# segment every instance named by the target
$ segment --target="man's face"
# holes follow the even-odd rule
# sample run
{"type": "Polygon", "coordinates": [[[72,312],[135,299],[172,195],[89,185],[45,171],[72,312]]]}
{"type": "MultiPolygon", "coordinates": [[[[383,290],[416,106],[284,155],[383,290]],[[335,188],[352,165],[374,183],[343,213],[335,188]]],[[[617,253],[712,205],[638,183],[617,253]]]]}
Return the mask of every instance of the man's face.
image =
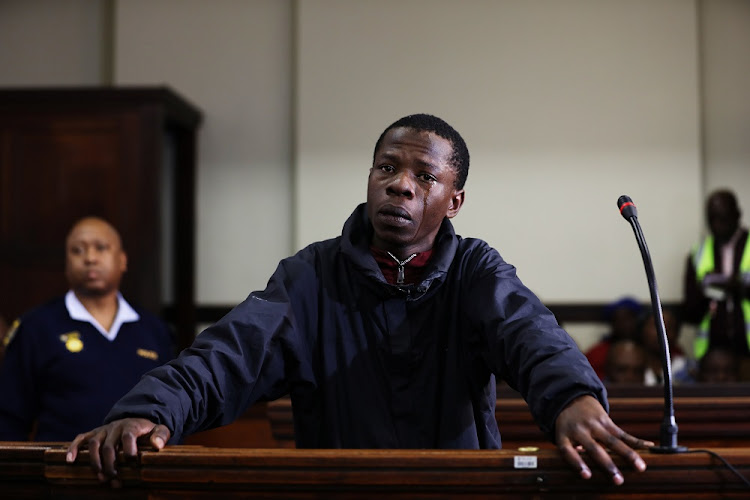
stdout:
{"type": "MultiPolygon", "coordinates": [[[[644,346],[650,351],[656,353],[660,353],[661,346],[660,336],[655,318],[652,314],[643,325],[642,333],[644,346]]],[[[667,337],[668,346],[673,350],[678,338],[679,328],[674,315],[666,309],[663,313],[663,318],[665,333],[667,337]]]]}
{"type": "Polygon", "coordinates": [[[619,339],[633,339],[638,337],[638,313],[627,307],[619,307],[613,312],[611,321],[613,337],[619,339]]]}
{"type": "Polygon", "coordinates": [[[436,235],[444,218],[456,216],[464,200],[464,191],[455,189],[456,171],[450,161],[453,151],[452,143],[430,132],[421,132],[408,128],[396,128],[387,132],[375,156],[368,180],[367,207],[369,217],[374,228],[373,245],[380,249],[387,250],[402,259],[412,254],[428,250],[432,247],[436,235]]]}
{"type": "Polygon", "coordinates": [[[127,270],[127,258],[121,247],[120,239],[116,231],[107,223],[99,219],[87,218],[76,224],[69,234],[66,243],[66,276],[70,286],[77,294],[87,296],[99,296],[108,294],[118,290],[122,274],[127,270]]]}
{"type": "Polygon", "coordinates": [[[737,373],[738,373],[736,361],[732,358],[731,354],[720,350],[708,352],[703,362],[700,377],[701,382],[710,383],[719,383],[736,382],[738,379],[737,373]]]}
{"type": "Polygon", "coordinates": [[[611,352],[608,353],[607,368],[606,372],[608,381],[614,383],[629,383],[638,384],[643,383],[646,364],[646,357],[643,349],[631,342],[622,342],[614,344],[610,347],[611,352]]]}
{"type": "Polygon", "coordinates": [[[739,224],[739,215],[736,211],[731,202],[722,196],[718,195],[710,198],[707,208],[707,216],[709,227],[714,237],[719,243],[723,243],[729,240],[733,235],[737,229],[739,224]]]}

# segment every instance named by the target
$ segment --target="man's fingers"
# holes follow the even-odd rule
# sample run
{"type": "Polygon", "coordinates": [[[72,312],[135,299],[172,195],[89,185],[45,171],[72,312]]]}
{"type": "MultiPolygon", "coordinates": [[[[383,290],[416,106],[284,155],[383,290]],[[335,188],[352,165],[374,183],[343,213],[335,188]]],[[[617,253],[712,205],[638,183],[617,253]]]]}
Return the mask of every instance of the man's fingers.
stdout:
{"type": "Polygon", "coordinates": [[[655,446],[655,443],[651,441],[641,439],[622,431],[621,439],[629,446],[634,449],[647,449],[655,446]]]}
{"type": "Polygon", "coordinates": [[[87,444],[89,451],[89,460],[92,467],[97,473],[101,473],[102,469],[102,464],[100,454],[100,443],[102,439],[98,436],[104,433],[100,431],[95,433],[96,432],[89,433],[89,436],[87,440],[87,444]]]}
{"type": "Polygon", "coordinates": [[[118,454],[120,450],[127,457],[135,457],[138,452],[138,442],[140,437],[142,445],[150,445],[157,449],[163,448],[172,434],[166,426],[156,424],[146,419],[122,419],[102,426],[86,433],[77,435],[68,447],[65,460],[69,463],[75,462],[79,451],[85,444],[88,448],[90,465],[101,482],[109,482],[114,487],[121,483],[116,479],[118,474],[117,468],[118,454]]]}
{"type": "Polygon", "coordinates": [[[137,424],[134,423],[124,426],[120,433],[120,438],[124,455],[129,457],[133,457],[137,455],[138,448],[137,443],[138,437],[142,434],[141,430],[137,424]]]}
{"type": "MultiPolygon", "coordinates": [[[[604,439],[619,439],[632,449],[646,449],[654,446],[654,442],[641,439],[629,434],[618,426],[610,419],[609,421],[604,423],[602,431],[607,437],[604,439]]],[[[609,444],[609,442],[604,442],[604,444],[609,444]]]]}
{"type": "Polygon", "coordinates": [[[97,458],[101,457],[100,471],[102,471],[106,478],[110,479],[117,476],[116,464],[117,452],[117,439],[116,435],[110,433],[104,441],[99,453],[96,454],[97,458]]]}
{"type": "Polygon", "coordinates": [[[613,423],[604,427],[602,437],[596,439],[612,452],[624,458],[637,470],[643,472],[646,468],[646,463],[635,450],[638,449],[644,449],[654,445],[652,442],[640,439],[627,433],[613,423]]]}
{"type": "Polygon", "coordinates": [[[582,458],[578,450],[583,448],[579,445],[574,448],[568,439],[562,439],[558,445],[559,451],[564,460],[569,463],[574,470],[578,470],[583,479],[589,479],[592,474],[588,466],[582,458]]]}
{"type": "Polygon", "coordinates": [[[169,440],[171,434],[169,430],[166,426],[162,425],[157,425],[152,432],[150,439],[151,445],[158,450],[162,449],[166,444],[169,440]]]}
{"type": "Polygon", "coordinates": [[[591,458],[602,468],[609,473],[614,483],[618,485],[624,482],[622,474],[616,465],[615,465],[609,452],[616,454],[624,458],[632,465],[634,469],[641,472],[646,470],[646,463],[641,457],[632,447],[646,447],[649,442],[634,437],[626,433],[614,425],[612,429],[606,429],[593,440],[584,446],[591,458]]]}
{"type": "Polygon", "coordinates": [[[622,474],[613,461],[611,456],[607,452],[599,443],[594,442],[592,445],[584,447],[589,455],[603,470],[607,472],[612,479],[612,482],[618,485],[622,484],[625,480],[622,476],[622,474]]]}
{"type": "Polygon", "coordinates": [[[617,436],[610,434],[604,444],[613,452],[625,458],[637,470],[642,472],[642,471],[646,470],[646,463],[634,449],[626,443],[629,441],[635,444],[638,442],[643,443],[645,441],[630,436],[623,432],[619,439],[617,436]],[[625,437],[628,436],[633,439],[629,440],[625,437]]]}
{"type": "Polygon", "coordinates": [[[75,461],[77,457],[79,448],[82,442],[86,438],[88,434],[78,434],[74,439],[69,446],[67,450],[66,457],[66,462],[71,463],[75,461]]]}
{"type": "Polygon", "coordinates": [[[560,413],[556,422],[556,437],[558,446],[566,461],[581,471],[582,458],[575,451],[574,447],[582,446],[591,461],[610,475],[614,484],[618,485],[624,482],[622,474],[612,459],[610,453],[622,456],[638,471],[646,470],[646,463],[635,450],[653,446],[652,442],[639,439],[626,433],[614,423],[597,400],[589,396],[582,396],[574,400],[560,413]]]}
{"type": "MultiPolygon", "coordinates": [[[[591,433],[582,433],[577,440],[578,447],[582,447],[593,462],[610,476],[613,483],[620,486],[624,481],[623,475],[615,464],[606,449],[602,446],[597,438],[591,433]]],[[[585,479],[590,478],[592,473],[580,455],[572,446],[569,439],[560,440],[559,448],[565,460],[575,468],[581,472],[581,476],[585,479]]],[[[605,440],[611,437],[616,441],[627,448],[623,443],[609,433],[605,433],[605,440]]]]}

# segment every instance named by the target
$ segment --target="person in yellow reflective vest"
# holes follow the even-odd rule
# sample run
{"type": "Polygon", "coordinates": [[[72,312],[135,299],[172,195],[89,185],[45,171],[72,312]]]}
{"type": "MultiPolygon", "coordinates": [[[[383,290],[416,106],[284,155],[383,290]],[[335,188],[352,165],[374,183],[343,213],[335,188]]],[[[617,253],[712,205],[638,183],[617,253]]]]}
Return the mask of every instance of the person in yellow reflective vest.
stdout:
{"type": "Polygon", "coordinates": [[[688,258],[684,279],[684,296],[683,301],[684,317],[686,321],[699,326],[694,345],[694,358],[699,359],[705,355],[710,346],[720,345],[730,347],[750,364],[750,246],[748,242],[748,230],[740,225],[741,211],[735,194],[727,189],[719,189],[709,195],[706,205],[706,215],[710,233],[701,243],[695,245],[688,258]]]}

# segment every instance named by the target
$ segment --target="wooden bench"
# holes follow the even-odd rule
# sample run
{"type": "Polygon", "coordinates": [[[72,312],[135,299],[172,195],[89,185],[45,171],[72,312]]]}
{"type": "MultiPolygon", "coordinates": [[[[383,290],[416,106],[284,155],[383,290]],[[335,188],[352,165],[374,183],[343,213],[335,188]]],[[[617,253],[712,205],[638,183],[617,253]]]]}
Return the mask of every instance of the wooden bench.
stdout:
{"type": "MultiPolygon", "coordinates": [[[[703,385],[676,387],[674,393],[675,414],[678,427],[678,443],[692,448],[712,446],[727,447],[750,447],[750,384],[728,384],[719,386],[703,385]]],[[[609,389],[610,414],[617,425],[630,434],[659,443],[660,428],[664,413],[663,387],[621,386],[609,389]]],[[[526,402],[514,390],[499,387],[496,416],[505,448],[513,449],[524,446],[535,446],[543,448],[553,448],[552,444],[545,438],[532,418],[526,402]]],[[[294,433],[291,404],[288,397],[267,403],[267,412],[273,439],[282,447],[294,447],[294,433]]]]}

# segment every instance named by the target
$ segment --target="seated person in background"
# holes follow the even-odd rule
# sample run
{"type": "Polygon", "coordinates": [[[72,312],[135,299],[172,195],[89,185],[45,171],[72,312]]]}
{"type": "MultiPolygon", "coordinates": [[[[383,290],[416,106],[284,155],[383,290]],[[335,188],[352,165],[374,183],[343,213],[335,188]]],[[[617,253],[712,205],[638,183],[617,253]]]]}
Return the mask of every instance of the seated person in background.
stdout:
{"type": "Polygon", "coordinates": [[[604,382],[608,384],[643,384],[647,362],[647,356],[644,347],[638,342],[632,339],[619,339],[612,342],[608,350],[605,365],[605,373],[604,382]]]}
{"type": "Polygon", "coordinates": [[[10,333],[4,361],[0,367],[0,440],[70,441],[79,433],[100,424],[114,402],[131,389],[144,373],[175,357],[171,333],[163,322],[145,311],[133,309],[118,292],[121,278],[127,267],[127,257],[122,247],[119,234],[110,224],[99,218],[88,217],[78,221],[71,229],[66,240],[66,275],[70,288],[66,295],[39,306],[23,315],[10,333]],[[29,436],[35,426],[34,436],[29,436]]]}
{"type": "Polygon", "coordinates": [[[721,189],[711,193],[706,202],[706,217],[710,233],[703,241],[695,245],[687,260],[684,275],[683,320],[698,326],[694,347],[694,358],[699,360],[711,346],[722,345],[730,348],[741,358],[743,379],[750,379],[750,232],[740,225],[741,211],[736,197],[731,190],[721,189]]]}
{"type": "MultiPolygon", "coordinates": [[[[670,355],[672,378],[673,384],[684,384],[694,382],[694,367],[692,362],[683,352],[678,343],[678,339],[681,327],[677,310],[670,308],[662,308],[662,314],[670,355]]],[[[660,336],[653,311],[649,311],[643,321],[641,329],[642,335],[642,342],[647,354],[647,366],[644,383],[648,386],[663,385],[663,367],[660,336]]]]}
{"type": "Polygon", "coordinates": [[[604,313],[605,320],[610,325],[610,331],[602,337],[600,341],[587,350],[585,354],[600,379],[604,380],[605,374],[605,366],[607,358],[607,353],[612,342],[622,339],[640,339],[639,330],[639,324],[642,307],[640,303],[631,297],[624,297],[606,306],[604,313]]]}
{"type": "Polygon", "coordinates": [[[81,446],[88,445],[90,462],[102,481],[115,480],[118,450],[126,457],[136,455],[139,436],[158,449],[181,436],[232,422],[256,402],[291,395],[297,448],[330,448],[495,449],[502,445],[495,413],[498,375],[525,398],[537,423],[557,446],[563,458],[584,480],[593,474],[576,447],[580,446],[613,484],[625,481],[610,452],[639,472],[647,466],[635,449],[650,445],[616,427],[606,412],[606,390],[573,340],[557,323],[554,316],[519,279],[514,268],[482,239],[457,236],[451,222],[463,205],[470,157],[465,142],[454,128],[434,115],[409,115],[387,126],[375,144],[368,177],[366,202],[355,207],[340,236],[311,244],[280,262],[264,291],[256,291],[214,325],[203,331],[177,359],[150,372],[112,408],[103,425],[76,437],[68,448],[67,461],[74,462],[81,446]]]}
{"type": "Polygon", "coordinates": [[[732,349],[724,346],[714,346],[709,348],[703,357],[699,360],[698,367],[697,381],[701,383],[727,383],[739,381],[740,359],[732,349]]]}

